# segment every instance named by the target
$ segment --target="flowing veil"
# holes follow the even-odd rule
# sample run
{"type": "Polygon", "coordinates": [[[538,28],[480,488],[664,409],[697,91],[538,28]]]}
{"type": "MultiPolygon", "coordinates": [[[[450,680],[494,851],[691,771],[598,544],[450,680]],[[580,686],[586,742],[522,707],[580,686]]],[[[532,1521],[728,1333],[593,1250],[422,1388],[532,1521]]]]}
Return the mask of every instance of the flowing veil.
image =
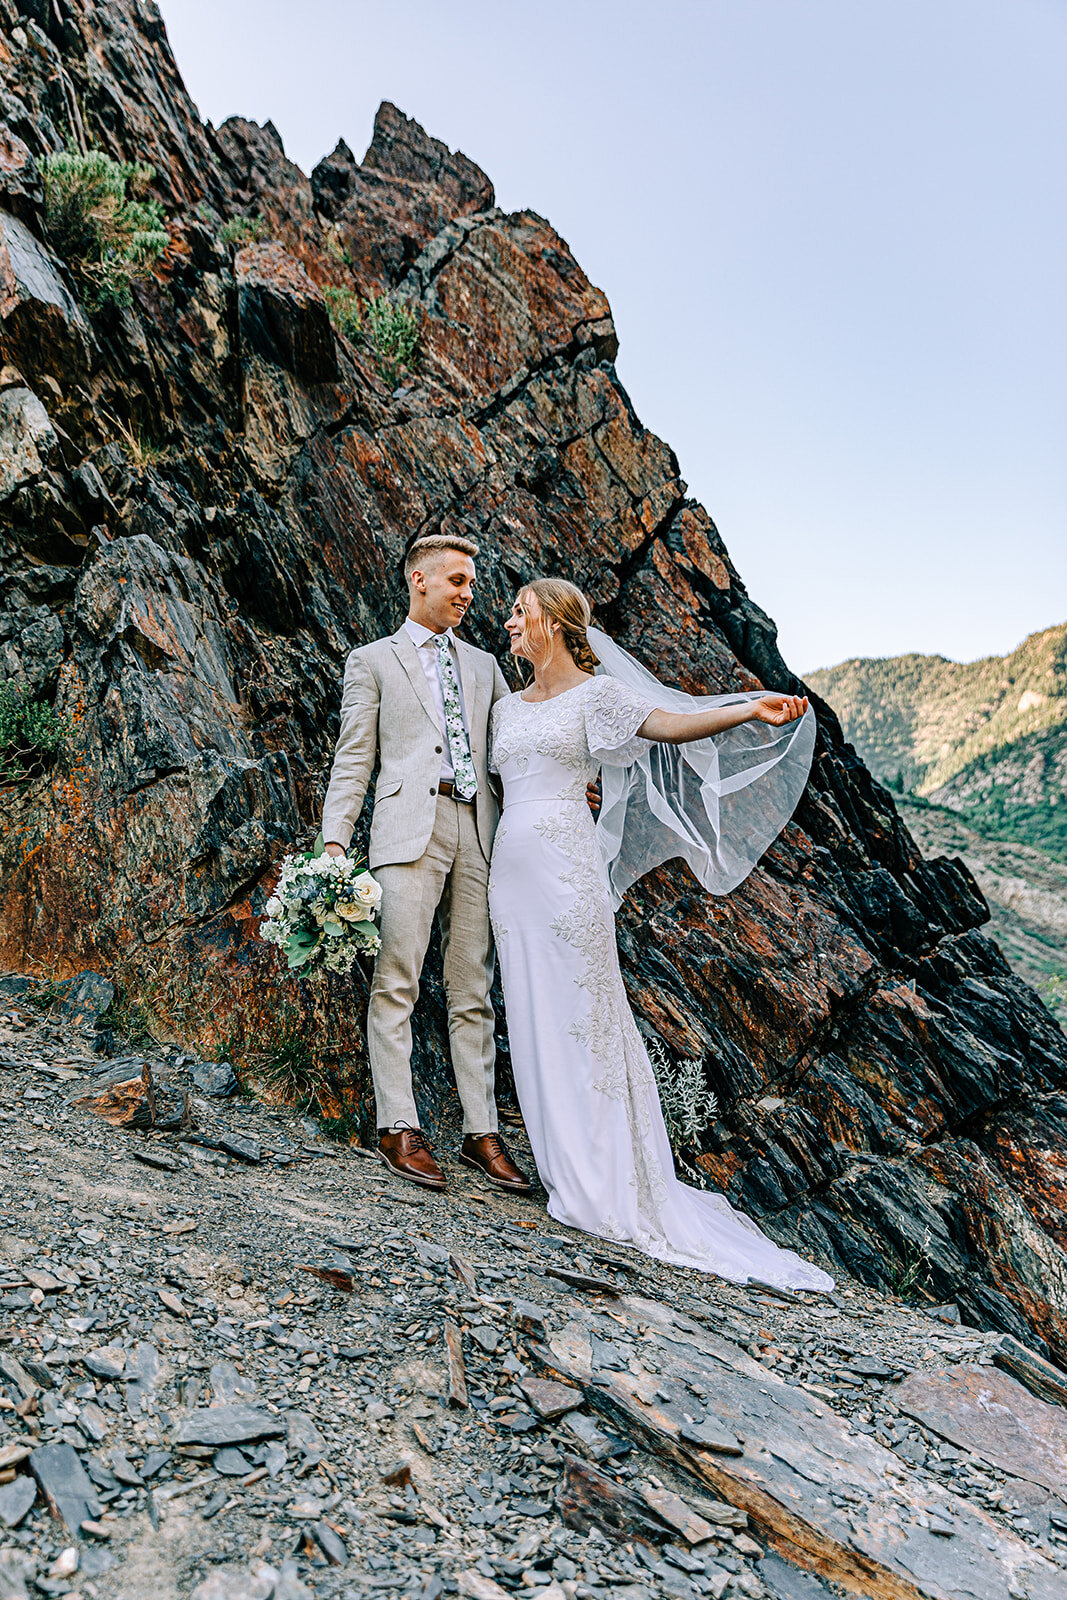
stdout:
{"type": "MultiPolygon", "coordinates": [[[[616,909],[627,889],[648,871],[677,856],[685,860],[703,887],[720,896],[735,888],[748,874],[791,817],[808,781],[816,732],[815,713],[809,708],[803,717],[780,728],[753,720],[701,741],[682,745],[651,744],[630,767],[604,766],[601,775],[603,799],[597,826],[598,842],[616,909]]],[[[665,685],[602,631],[590,626],[587,636],[604,674],[617,678],[664,711],[687,713],[759,699],[759,691],[699,697],[665,685]]]]}

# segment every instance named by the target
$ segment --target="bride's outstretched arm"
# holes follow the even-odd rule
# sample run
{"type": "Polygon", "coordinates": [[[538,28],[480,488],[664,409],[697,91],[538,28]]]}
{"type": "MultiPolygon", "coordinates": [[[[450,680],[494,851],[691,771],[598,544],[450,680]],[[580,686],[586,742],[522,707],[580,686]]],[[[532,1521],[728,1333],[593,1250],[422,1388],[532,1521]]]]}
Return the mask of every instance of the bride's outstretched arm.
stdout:
{"type": "Polygon", "coordinates": [[[749,721],[756,720],[775,726],[782,726],[802,717],[808,709],[808,697],[767,692],[753,700],[691,713],[675,713],[656,710],[648,715],[637,731],[640,737],[655,742],[681,744],[703,739],[749,721]]]}

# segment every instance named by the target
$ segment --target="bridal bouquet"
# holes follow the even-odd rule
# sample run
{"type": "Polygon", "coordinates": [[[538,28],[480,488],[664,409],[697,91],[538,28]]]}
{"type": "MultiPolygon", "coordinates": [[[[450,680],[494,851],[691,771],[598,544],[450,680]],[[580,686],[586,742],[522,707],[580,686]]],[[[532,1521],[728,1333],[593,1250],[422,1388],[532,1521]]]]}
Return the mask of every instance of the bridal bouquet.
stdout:
{"type": "Polygon", "coordinates": [[[289,970],[304,978],[321,971],[348,974],[360,953],[378,951],[381,941],[373,920],[381,905],[382,889],[373,876],[352,858],[331,856],[324,851],[320,835],[313,850],[285,857],[278,883],[266,906],[267,917],[259,929],[260,938],[285,952],[289,970]]]}

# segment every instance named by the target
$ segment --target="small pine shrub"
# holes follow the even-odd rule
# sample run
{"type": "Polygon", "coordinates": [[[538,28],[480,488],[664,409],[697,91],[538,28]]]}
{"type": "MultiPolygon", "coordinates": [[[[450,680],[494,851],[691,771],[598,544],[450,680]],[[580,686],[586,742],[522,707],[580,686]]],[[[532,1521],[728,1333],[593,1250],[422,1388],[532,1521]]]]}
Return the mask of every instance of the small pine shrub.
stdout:
{"type": "Polygon", "coordinates": [[[707,1085],[703,1059],[688,1059],[672,1065],[660,1040],[653,1037],[647,1047],[655,1078],[669,1138],[673,1149],[692,1148],[718,1114],[718,1098],[707,1085]]]}
{"type": "Polygon", "coordinates": [[[261,216],[241,216],[230,217],[222,226],[219,233],[220,243],[225,247],[236,251],[263,239],[267,232],[267,224],[261,216]]]}
{"type": "Polygon", "coordinates": [[[392,389],[397,386],[403,371],[414,366],[420,337],[420,324],[418,314],[404,305],[394,304],[386,294],[365,300],[363,309],[364,337],[374,352],[380,374],[392,389]]]}
{"type": "Polygon", "coordinates": [[[47,702],[34,700],[30,693],[13,682],[0,680],[0,786],[26,785],[47,770],[70,736],[73,725],[69,718],[60,714],[47,702]]]}
{"type": "Polygon", "coordinates": [[[82,154],[74,150],[51,153],[42,164],[46,200],[45,221],[50,242],[66,262],[78,283],[88,310],[96,312],[109,305],[123,307],[130,304],[132,280],[148,277],[170,241],[161,204],[140,198],[155,172],[144,164],[118,162],[99,149],[82,154]]]}
{"type": "Polygon", "coordinates": [[[353,343],[360,338],[363,328],[359,297],[348,287],[326,286],[323,291],[331,323],[337,332],[353,343]]]}

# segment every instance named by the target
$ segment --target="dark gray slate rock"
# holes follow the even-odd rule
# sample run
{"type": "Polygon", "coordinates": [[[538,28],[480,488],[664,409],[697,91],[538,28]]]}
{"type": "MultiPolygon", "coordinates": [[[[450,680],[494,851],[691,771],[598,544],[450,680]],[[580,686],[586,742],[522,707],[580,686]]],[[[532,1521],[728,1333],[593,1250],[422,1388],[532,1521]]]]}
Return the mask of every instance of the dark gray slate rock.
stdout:
{"type": "Polygon", "coordinates": [[[224,1134],[217,1141],[218,1148],[231,1155],[253,1164],[260,1162],[261,1158],[261,1146],[257,1140],[243,1135],[224,1134]]]}
{"type": "Polygon", "coordinates": [[[54,1515],[61,1518],[70,1534],[78,1536],[83,1521],[98,1519],[103,1509],[90,1480],[75,1450],[69,1443],[56,1443],[40,1447],[29,1456],[31,1469],[54,1515]]]}
{"type": "Polygon", "coordinates": [[[238,1091],[238,1082],[232,1065],[226,1062],[193,1062],[188,1064],[188,1069],[195,1088],[201,1093],[215,1097],[223,1098],[231,1096],[238,1091]]]}
{"type": "Polygon", "coordinates": [[[0,1488],[0,1519],[7,1528],[14,1528],[20,1523],[35,1501],[37,1494],[37,1485],[34,1479],[27,1475],[18,1475],[9,1483],[0,1488]]]}
{"type": "Polygon", "coordinates": [[[84,971],[58,987],[61,997],[58,1009],[64,1020],[76,1025],[95,1025],[97,1019],[107,1011],[114,998],[114,987],[109,980],[92,971],[84,971]]]}
{"type": "Polygon", "coordinates": [[[39,1386],[22,1365],[14,1356],[5,1353],[0,1355],[0,1379],[10,1396],[17,1404],[34,1397],[39,1391],[39,1386]]]}
{"type": "Polygon", "coordinates": [[[286,1420],[259,1408],[246,1405],[225,1405],[196,1410],[181,1420],[175,1434],[175,1442],[179,1444],[199,1444],[217,1446],[234,1445],[285,1435],[287,1431],[286,1420]]]}
{"type": "Polygon", "coordinates": [[[95,1376],[110,1380],[120,1378],[126,1370],[127,1359],[126,1352],[117,1346],[105,1346],[84,1353],[81,1359],[86,1368],[95,1376]]]}

